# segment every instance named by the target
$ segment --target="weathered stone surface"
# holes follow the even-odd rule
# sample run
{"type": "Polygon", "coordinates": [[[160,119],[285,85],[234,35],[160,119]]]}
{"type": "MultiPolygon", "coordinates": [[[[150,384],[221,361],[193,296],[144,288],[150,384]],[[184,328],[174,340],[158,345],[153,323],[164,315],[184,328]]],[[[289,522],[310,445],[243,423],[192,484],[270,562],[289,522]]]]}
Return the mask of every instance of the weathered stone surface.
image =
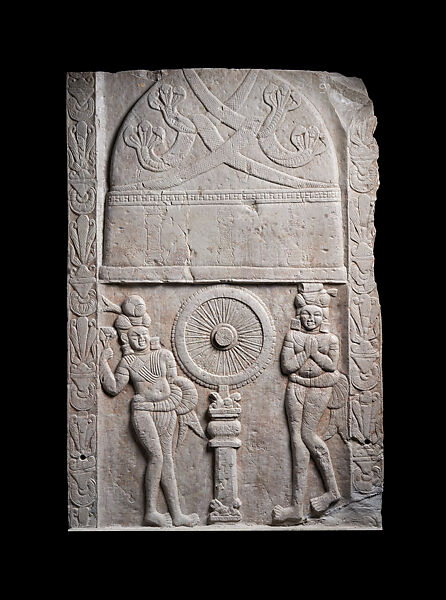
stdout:
{"type": "Polygon", "coordinates": [[[383,463],[380,308],[373,270],[374,212],[378,179],[374,108],[361,81],[336,74],[281,70],[180,69],[157,72],[71,73],[67,75],[67,117],[69,229],[69,336],[68,449],[69,515],[71,528],[128,528],[261,529],[380,528],[383,463]]]}

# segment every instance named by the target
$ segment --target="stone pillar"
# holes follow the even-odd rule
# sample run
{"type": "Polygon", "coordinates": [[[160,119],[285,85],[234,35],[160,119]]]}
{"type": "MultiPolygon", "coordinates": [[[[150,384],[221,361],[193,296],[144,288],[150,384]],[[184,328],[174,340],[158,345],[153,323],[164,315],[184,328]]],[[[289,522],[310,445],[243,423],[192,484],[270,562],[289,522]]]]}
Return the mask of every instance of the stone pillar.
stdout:
{"type": "Polygon", "coordinates": [[[236,451],[241,445],[241,440],[237,437],[242,429],[238,417],[242,411],[238,402],[241,397],[239,393],[229,394],[229,385],[220,385],[217,392],[212,392],[208,398],[212,401],[209,407],[211,421],[206,429],[210,438],[209,446],[215,448],[214,469],[214,484],[215,496],[210,505],[211,511],[208,518],[210,523],[221,522],[237,522],[241,520],[242,516],[239,510],[241,503],[238,497],[236,451]]]}

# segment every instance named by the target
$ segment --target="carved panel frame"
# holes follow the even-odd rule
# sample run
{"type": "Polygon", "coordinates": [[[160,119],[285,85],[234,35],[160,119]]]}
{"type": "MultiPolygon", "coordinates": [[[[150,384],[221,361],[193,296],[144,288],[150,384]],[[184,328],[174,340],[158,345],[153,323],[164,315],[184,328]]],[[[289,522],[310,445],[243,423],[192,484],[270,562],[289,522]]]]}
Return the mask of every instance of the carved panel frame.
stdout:
{"type": "Polygon", "coordinates": [[[68,262],[68,338],[69,342],[68,367],[68,505],[70,527],[97,527],[97,394],[98,384],[97,361],[98,318],[97,287],[97,206],[96,150],[95,73],[67,73],[67,114],[68,178],[67,182],[69,207],[68,226],[69,251],[68,262]]]}
{"type": "MultiPolygon", "coordinates": [[[[67,287],[68,338],[69,343],[67,411],[68,423],[68,510],[70,527],[97,527],[97,451],[98,329],[98,286],[97,215],[96,122],[96,73],[67,73],[67,129],[68,161],[67,192],[69,205],[68,226],[69,249],[67,287]]],[[[379,493],[383,486],[383,446],[380,314],[378,294],[373,270],[374,208],[379,183],[377,166],[378,150],[373,136],[376,120],[370,103],[350,123],[348,142],[347,231],[347,285],[349,297],[348,311],[349,329],[348,342],[350,394],[349,411],[349,433],[351,448],[352,498],[379,493]]]]}

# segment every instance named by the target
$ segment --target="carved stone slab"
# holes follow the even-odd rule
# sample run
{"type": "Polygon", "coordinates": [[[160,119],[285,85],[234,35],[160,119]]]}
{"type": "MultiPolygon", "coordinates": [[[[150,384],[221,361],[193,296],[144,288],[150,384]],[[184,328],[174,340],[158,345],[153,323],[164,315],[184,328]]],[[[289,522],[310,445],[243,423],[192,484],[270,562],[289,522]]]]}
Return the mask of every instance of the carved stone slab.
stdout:
{"type": "Polygon", "coordinates": [[[68,507],[70,528],[212,529],[335,528],[380,529],[383,482],[383,445],[380,305],[373,272],[374,212],[378,179],[374,107],[361,80],[323,72],[246,69],[178,69],[155,72],[67,73],[67,177],[69,210],[68,287],[68,507]]]}

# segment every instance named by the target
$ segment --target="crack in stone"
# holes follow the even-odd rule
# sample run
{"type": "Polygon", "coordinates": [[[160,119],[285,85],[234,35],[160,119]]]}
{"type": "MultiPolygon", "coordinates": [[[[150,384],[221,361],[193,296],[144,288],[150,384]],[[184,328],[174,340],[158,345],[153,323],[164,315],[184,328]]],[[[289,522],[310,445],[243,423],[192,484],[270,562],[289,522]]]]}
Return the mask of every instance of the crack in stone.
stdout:
{"type": "Polygon", "coordinates": [[[327,510],[324,514],[324,516],[326,516],[330,515],[347,507],[353,504],[357,504],[374,497],[380,496],[381,495],[381,491],[377,491],[377,492],[365,496],[361,498],[355,499],[353,499],[343,504],[338,505],[333,507],[332,508],[327,510]]]}

